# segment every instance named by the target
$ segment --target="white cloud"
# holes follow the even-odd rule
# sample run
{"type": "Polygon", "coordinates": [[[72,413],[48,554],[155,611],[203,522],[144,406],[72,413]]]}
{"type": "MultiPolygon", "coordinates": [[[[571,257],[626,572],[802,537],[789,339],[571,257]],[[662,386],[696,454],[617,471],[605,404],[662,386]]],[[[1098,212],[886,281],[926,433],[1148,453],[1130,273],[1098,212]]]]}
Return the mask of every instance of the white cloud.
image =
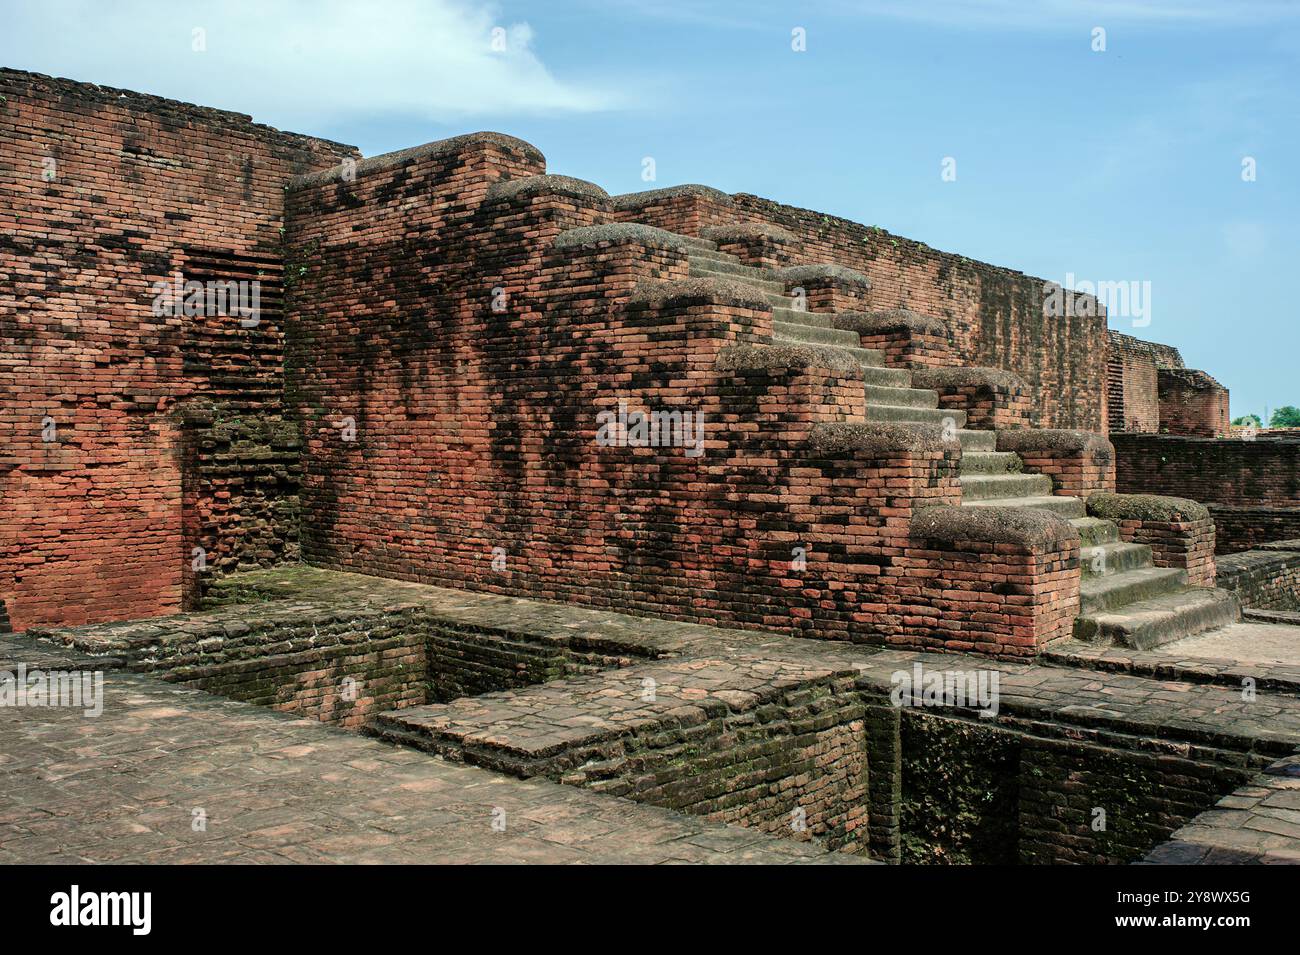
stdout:
{"type": "Polygon", "coordinates": [[[202,0],[186,4],[143,0],[44,0],[10,7],[0,40],[0,57],[5,65],[252,113],[258,121],[299,129],[384,114],[444,122],[535,113],[596,111],[624,105],[617,94],[556,78],[535,53],[533,31],[527,23],[505,21],[493,5],[467,0],[202,0]],[[195,29],[205,30],[206,52],[193,50],[195,29]],[[493,50],[493,28],[504,30],[505,51],[493,50]]]}

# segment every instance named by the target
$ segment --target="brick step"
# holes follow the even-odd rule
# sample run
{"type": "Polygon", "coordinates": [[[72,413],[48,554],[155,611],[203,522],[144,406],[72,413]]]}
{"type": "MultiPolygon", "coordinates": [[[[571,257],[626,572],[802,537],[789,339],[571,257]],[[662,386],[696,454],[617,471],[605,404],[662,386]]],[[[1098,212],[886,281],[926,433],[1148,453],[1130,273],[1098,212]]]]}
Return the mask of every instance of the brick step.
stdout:
{"type": "Polygon", "coordinates": [[[885,387],[868,384],[866,388],[866,398],[869,403],[932,409],[938,407],[938,395],[936,391],[901,387],[885,387]]]}
{"type": "Polygon", "coordinates": [[[1080,558],[1082,574],[1085,579],[1112,576],[1152,566],[1152,550],[1148,545],[1120,542],[1112,542],[1103,544],[1081,547],[1080,558]]]}
{"type": "Polygon", "coordinates": [[[1080,532],[1082,546],[1095,546],[1119,541],[1119,527],[1112,521],[1091,517],[1080,517],[1070,521],[1080,532]]]}
{"type": "Polygon", "coordinates": [[[1131,604],[1186,589],[1187,572],[1180,568],[1165,568],[1149,567],[1105,577],[1086,578],[1081,582],[1080,595],[1081,616],[1117,610],[1131,604]]]}
{"type": "Polygon", "coordinates": [[[773,337],[810,344],[834,346],[869,355],[874,359],[865,363],[879,365],[884,362],[879,351],[870,351],[860,348],[860,337],[851,331],[801,324],[773,322],[773,337]]]}
{"type": "Polygon", "coordinates": [[[402,708],[383,712],[376,715],[369,724],[364,725],[361,729],[362,734],[396,745],[406,746],[421,751],[443,755],[437,745],[436,737],[413,730],[405,719],[413,708],[402,708]]]}
{"type": "Polygon", "coordinates": [[[1045,475],[1028,473],[1008,473],[1004,474],[979,474],[963,475],[960,480],[964,500],[982,500],[1006,498],[1024,498],[1040,496],[1052,496],[1053,484],[1051,478],[1045,475]]]}
{"type": "Polygon", "coordinates": [[[959,429],[965,422],[965,412],[957,410],[916,408],[916,407],[868,404],[866,417],[869,422],[882,423],[916,423],[933,424],[942,426],[946,420],[952,419],[959,429]]]}
{"type": "Polygon", "coordinates": [[[1240,617],[1240,608],[1236,597],[1227,591],[1215,588],[1185,588],[1131,603],[1121,609],[1081,615],[1074,622],[1074,638],[1083,641],[1146,650],[1235,623],[1240,617]]]}
{"type": "Polygon", "coordinates": [[[976,507],[1026,507],[1047,510],[1067,518],[1083,517],[1086,513],[1086,505],[1080,498],[1052,495],[1054,496],[1035,496],[1016,498],[994,498],[963,501],[963,506],[976,507]]]}
{"type": "Polygon", "coordinates": [[[995,451],[997,436],[996,431],[986,430],[963,429],[958,431],[957,435],[964,454],[968,452],[984,453],[995,451]]]}
{"type": "Polygon", "coordinates": [[[1013,452],[979,451],[964,451],[961,461],[961,475],[988,474],[1001,474],[1018,473],[1022,471],[1023,463],[1019,455],[1013,452]]]}

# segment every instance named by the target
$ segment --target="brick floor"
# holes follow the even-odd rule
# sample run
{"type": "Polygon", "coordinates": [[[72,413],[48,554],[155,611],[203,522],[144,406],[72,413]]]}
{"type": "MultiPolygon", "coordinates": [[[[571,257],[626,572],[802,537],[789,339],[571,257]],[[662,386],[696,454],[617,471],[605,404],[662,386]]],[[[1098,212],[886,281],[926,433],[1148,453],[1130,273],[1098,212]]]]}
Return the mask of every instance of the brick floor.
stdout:
{"type": "MultiPolygon", "coordinates": [[[[799,861],[825,859],[820,850],[537,779],[526,781],[380,743],[169,685],[134,671],[162,652],[183,654],[246,630],[251,619],[306,621],[418,606],[436,625],[618,656],[622,665],[548,682],[392,712],[393,726],[452,744],[435,748],[526,776],[555,752],[653,727],[687,720],[693,708],[743,712],[790,688],[849,677],[875,699],[890,692],[892,676],[919,663],[928,669],[997,670],[1001,687],[996,725],[1040,735],[1190,755],[1208,753],[1256,767],[1291,754],[1300,740],[1300,705],[1288,668],[1135,651],[1090,653],[1081,645],[1056,648],[1043,665],[1000,663],[982,657],[911,652],[706,627],[299,567],[231,577],[227,593],[244,603],[179,617],[49,632],[48,639],[94,652],[105,666],[127,661],[108,683],[130,706],[94,721],[65,713],[0,711],[0,763],[16,783],[0,783],[0,825],[16,826],[45,853],[66,851],[55,834],[72,832],[77,853],[119,851],[116,835],[142,825],[141,838],[157,853],[213,852],[226,859],[257,851],[279,859],[395,860],[464,861],[537,858],[552,845],[551,861],[704,861],[698,835],[738,846],[720,857],[799,861]],[[211,799],[209,837],[225,827],[226,840],[187,838],[189,811],[211,799]],[[494,805],[526,823],[498,834],[489,826],[494,805]],[[602,840],[575,837],[571,817],[619,835],[602,840]],[[1258,695],[1242,694],[1244,674],[1260,676],[1258,695]],[[639,694],[648,677],[657,687],[653,701],[639,694]],[[92,761],[81,771],[70,758],[81,751],[92,761]],[[51,767],[70,767],[56,780],[41,779],[51,767]],[[41,817],[45,803],[70,818],[41,817]],[[254,801],[241,805],[231,779],[254,801]],[[36,756],[32,745],[52,745],[55,751],[36,756]],[[87,799],[86,792],[103,790],[108,800],[87,799]],[[536,834],[554,823],[558,838],[536,834]]],[[[9,638],[25,654],[73,653],[32,639],[9,638]]],[[[0,839],[2,859],[14,840],[0,839]]]]}
{"type": "MultiPolygon", "coordinates": [[[[0,707],[0,863],[98,862],[103,863],[520,863],[844,863],[856,860],[818,848],[541,780],[520,780],[388,745],[317,723],[167,684],[151,677],[110,670],[105,673],[103,715],[92,718],[70,708],[0,707]],[[191,829],[195,809],[206,811],[206,832],[191,829]],[[494,810],[504,810],[505,831],[493,830],[494,810]]],[[[0,639],[0,669],[13,670],[17,662],[52,668],[94,663],[34,646],[20,638],[0,639]]]]}

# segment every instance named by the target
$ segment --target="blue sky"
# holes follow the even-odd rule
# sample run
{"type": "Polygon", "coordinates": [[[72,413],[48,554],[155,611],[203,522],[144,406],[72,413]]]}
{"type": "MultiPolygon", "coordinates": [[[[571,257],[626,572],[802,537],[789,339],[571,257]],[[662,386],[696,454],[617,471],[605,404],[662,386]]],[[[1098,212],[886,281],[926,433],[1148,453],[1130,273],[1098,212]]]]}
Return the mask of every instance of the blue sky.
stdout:
{"type": "Polygon", "coordinates": [[[5,0],[0,64],[239,110],[271,125],[351,142],[370,155],[481,128],[507,131],[541,147],[552,171],[593,180],[613,193],[691,181],[752,193],[846,217],[1049,280],[1150,282],[1150,326],[1112,318],[1118,330],[1179,346],[1189,366],[1206,369],[1231,389],[1233,416],[1300,402],[1300,319],[1292,300],[1300,235],[1300,3],[1240,0],[914,0],[704,3],[681,0],[562,0],[486,3],[469,0],[216,0],[200,1],[5,0]],[[657,182],[642,182],[642,160],[655,159],[657,182]],[[944,157],[956,159],[956,181],[940,177],[944,157]],[[1242,180],[1244,157],[1255,159],[1256,181],[1242,180]],[[792,50],[792,30],[806,31],[806,51],[792,50]],[[1095,27],[1105,29],[1106,51],[1093,51],[1095,27]],[[496,27],[504,31],[505,50],[491,48],[496,27]]]}

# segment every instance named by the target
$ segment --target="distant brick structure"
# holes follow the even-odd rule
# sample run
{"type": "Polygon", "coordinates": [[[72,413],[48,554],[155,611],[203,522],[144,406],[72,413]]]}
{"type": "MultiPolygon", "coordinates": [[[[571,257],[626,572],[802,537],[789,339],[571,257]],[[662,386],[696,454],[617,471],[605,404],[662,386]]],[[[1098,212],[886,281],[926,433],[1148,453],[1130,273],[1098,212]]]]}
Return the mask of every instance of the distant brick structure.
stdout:
{"type": "Polygon", "coordinates": [[[1230,433],[1228,390],[1205,372],[1186,368],[1180,353],[1173,347],[1145,341],[1113,331],[1108,332],[1107,406],[1109,431],[1114,432],[1153,433],[1227,438],[1230,433]]]}
{"type": "MultiPolygon", "coordinates": [[[[1160,425],[1160,413],[1158,396],[1156,355],[1153,344],[1111,330],[1108,334],[1109,355],[1107,385],[1108,423],[1110,432],[1158,433],[1160,425]]],[[[1177,358],[1177,368],[1182,366],[1181,358],[1177,358]]]]}
{"type": "Polygon", "coordinates": [[[1163,368],[1158,370],[1158,392],[1162,433],[1206,437],[1227,437],[1230,432],[1228,391],[1204,371],[1185,369],[1163,368]]]}

